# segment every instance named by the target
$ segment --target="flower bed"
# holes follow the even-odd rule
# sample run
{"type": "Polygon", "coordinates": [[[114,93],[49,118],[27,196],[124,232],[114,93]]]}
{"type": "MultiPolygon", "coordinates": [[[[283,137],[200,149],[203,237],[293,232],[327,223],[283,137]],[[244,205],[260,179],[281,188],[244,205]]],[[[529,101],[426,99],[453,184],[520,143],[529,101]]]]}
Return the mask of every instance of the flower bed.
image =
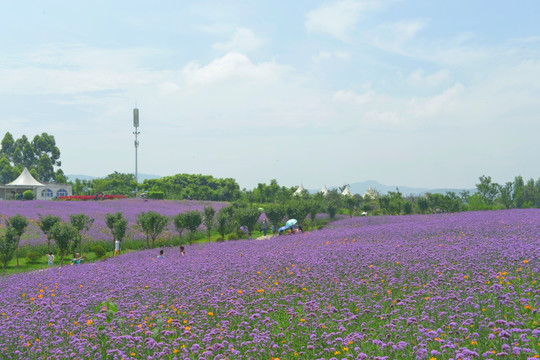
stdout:
{"type": "Polygon", "coordinates": [[[540,287],[537,279],[540,269],[540,209],[420,216],[357,218],[342,220],[324,230],[275,238],[265,241],[243,241],[187,246],[187,256],[180,256],[177,249],[165,249],[165,259],[157,259],[157,251],[142,251],[101,262],[10,276],[0,280],[0,359],[66,359],[70,358],[117,359],[394,359],[456,360],[489,359],[536,359],[540,354],[540,287]]]}
{"type": "Polygon", "coordinates": [[[58,200],[70,201],[72,200],[85,201],[92,200],[96,200],[96,197],[97,196],[98,198],[97,200],[107,200],[120,199],[124,199],[128,197],[124,195],[118,195],[106,194],[108,195],[81,195],[64,196],[60,196],[59,195],[58,200]]]}

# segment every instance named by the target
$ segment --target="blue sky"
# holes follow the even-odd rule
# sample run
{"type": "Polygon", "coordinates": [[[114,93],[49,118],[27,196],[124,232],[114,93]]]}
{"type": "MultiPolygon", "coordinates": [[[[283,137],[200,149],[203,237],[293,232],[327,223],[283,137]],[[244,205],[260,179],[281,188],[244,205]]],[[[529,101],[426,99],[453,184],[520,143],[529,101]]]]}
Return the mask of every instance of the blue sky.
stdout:
{"type": "Polygon", "coordinates": [[[540,4],[536,1],[428,1],[421,0],[243,1],[10,1],[0,14],[0,78],[1,136],[9,130],[16,138],[46,132],[55,136],[61,155],[64,173],[103,176],[114,171],[135,172],[132,109],[136,104],[140,110],[139,172],[160,175],[196,173],[235,178],[243,188],[275,178],[281,185],[317,188],[373,179],[386,184],[419,187],[472,188],[482,174],[502,184],[517,175],[538,178],[540,115],[540,4]]]}

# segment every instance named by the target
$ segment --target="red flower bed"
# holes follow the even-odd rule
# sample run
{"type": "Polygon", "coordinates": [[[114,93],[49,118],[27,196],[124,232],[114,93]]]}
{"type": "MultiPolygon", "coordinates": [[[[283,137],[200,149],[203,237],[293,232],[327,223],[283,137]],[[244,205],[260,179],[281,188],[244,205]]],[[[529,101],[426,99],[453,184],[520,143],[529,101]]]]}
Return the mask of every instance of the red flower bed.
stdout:
{"type": "MultiPolygon", "coordinates": [[[[92,200],[96,200],[96,195],[74,195],[72,196],[60,196],[59,195],[58,200],[63,200],[67,201],[76,200],[83,201],[92,200]]],[[[99,195],[97,196],[97,200],[105,200],[120,199],[127,198],[127,196],[123,195],[115,195],[110,194],[106,195],[99,195]]]]}

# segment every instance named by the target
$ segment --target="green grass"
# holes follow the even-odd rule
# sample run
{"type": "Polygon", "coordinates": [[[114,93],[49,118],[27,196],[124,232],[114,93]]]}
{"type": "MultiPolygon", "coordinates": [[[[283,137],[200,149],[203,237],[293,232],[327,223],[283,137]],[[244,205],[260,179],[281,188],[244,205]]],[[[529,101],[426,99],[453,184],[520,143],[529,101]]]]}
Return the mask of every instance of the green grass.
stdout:
{"type": "MultiPolygon", "coordinates": [[[[37,262],[33,263],[29,263],[27,258],[19,257],[19,266],[17,266],[17,262],[15,257],[9,262],[4,275],[9,275],[45,269],[50,267],[47,264],[47,258],[44,254],[37,262]]],[[[93,252],[83,252],[87,259],[83,262],[93,262],[101,260],[108,258],[113,257],[113,252],[107,252],[104,258],[97,258],[93,252]]],[[[64,257],[63,265],[65,266],[70,264],[72,259],[71,254],[69,254],[64,257]]],[[[54,266],[57,267],[60,265],[60,257],[55,254],[55,262],[54,266]]],[[[133,250],[128,249],[121,252],[124,253],[132,252],[133,250]]]]}

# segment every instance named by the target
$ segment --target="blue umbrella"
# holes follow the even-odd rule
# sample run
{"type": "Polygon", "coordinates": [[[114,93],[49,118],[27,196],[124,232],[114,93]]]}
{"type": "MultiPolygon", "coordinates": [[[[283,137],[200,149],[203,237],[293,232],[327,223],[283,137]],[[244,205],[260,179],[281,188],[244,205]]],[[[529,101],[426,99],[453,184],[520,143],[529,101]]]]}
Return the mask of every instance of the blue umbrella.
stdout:
{"type": "Polygon", "coordinates": [[[290,227],[286,226],[282,226],[284,227],[280,227],[278,230],[278,232],[280,232],[288,229],[290,227]]]}
{"type": "Polygon", "coordinates": [[[297,222],[297,220],[295,219],[291,219],[287,221],[285,225],[288,227],[290,227],[296,224],[297,222]]]}

